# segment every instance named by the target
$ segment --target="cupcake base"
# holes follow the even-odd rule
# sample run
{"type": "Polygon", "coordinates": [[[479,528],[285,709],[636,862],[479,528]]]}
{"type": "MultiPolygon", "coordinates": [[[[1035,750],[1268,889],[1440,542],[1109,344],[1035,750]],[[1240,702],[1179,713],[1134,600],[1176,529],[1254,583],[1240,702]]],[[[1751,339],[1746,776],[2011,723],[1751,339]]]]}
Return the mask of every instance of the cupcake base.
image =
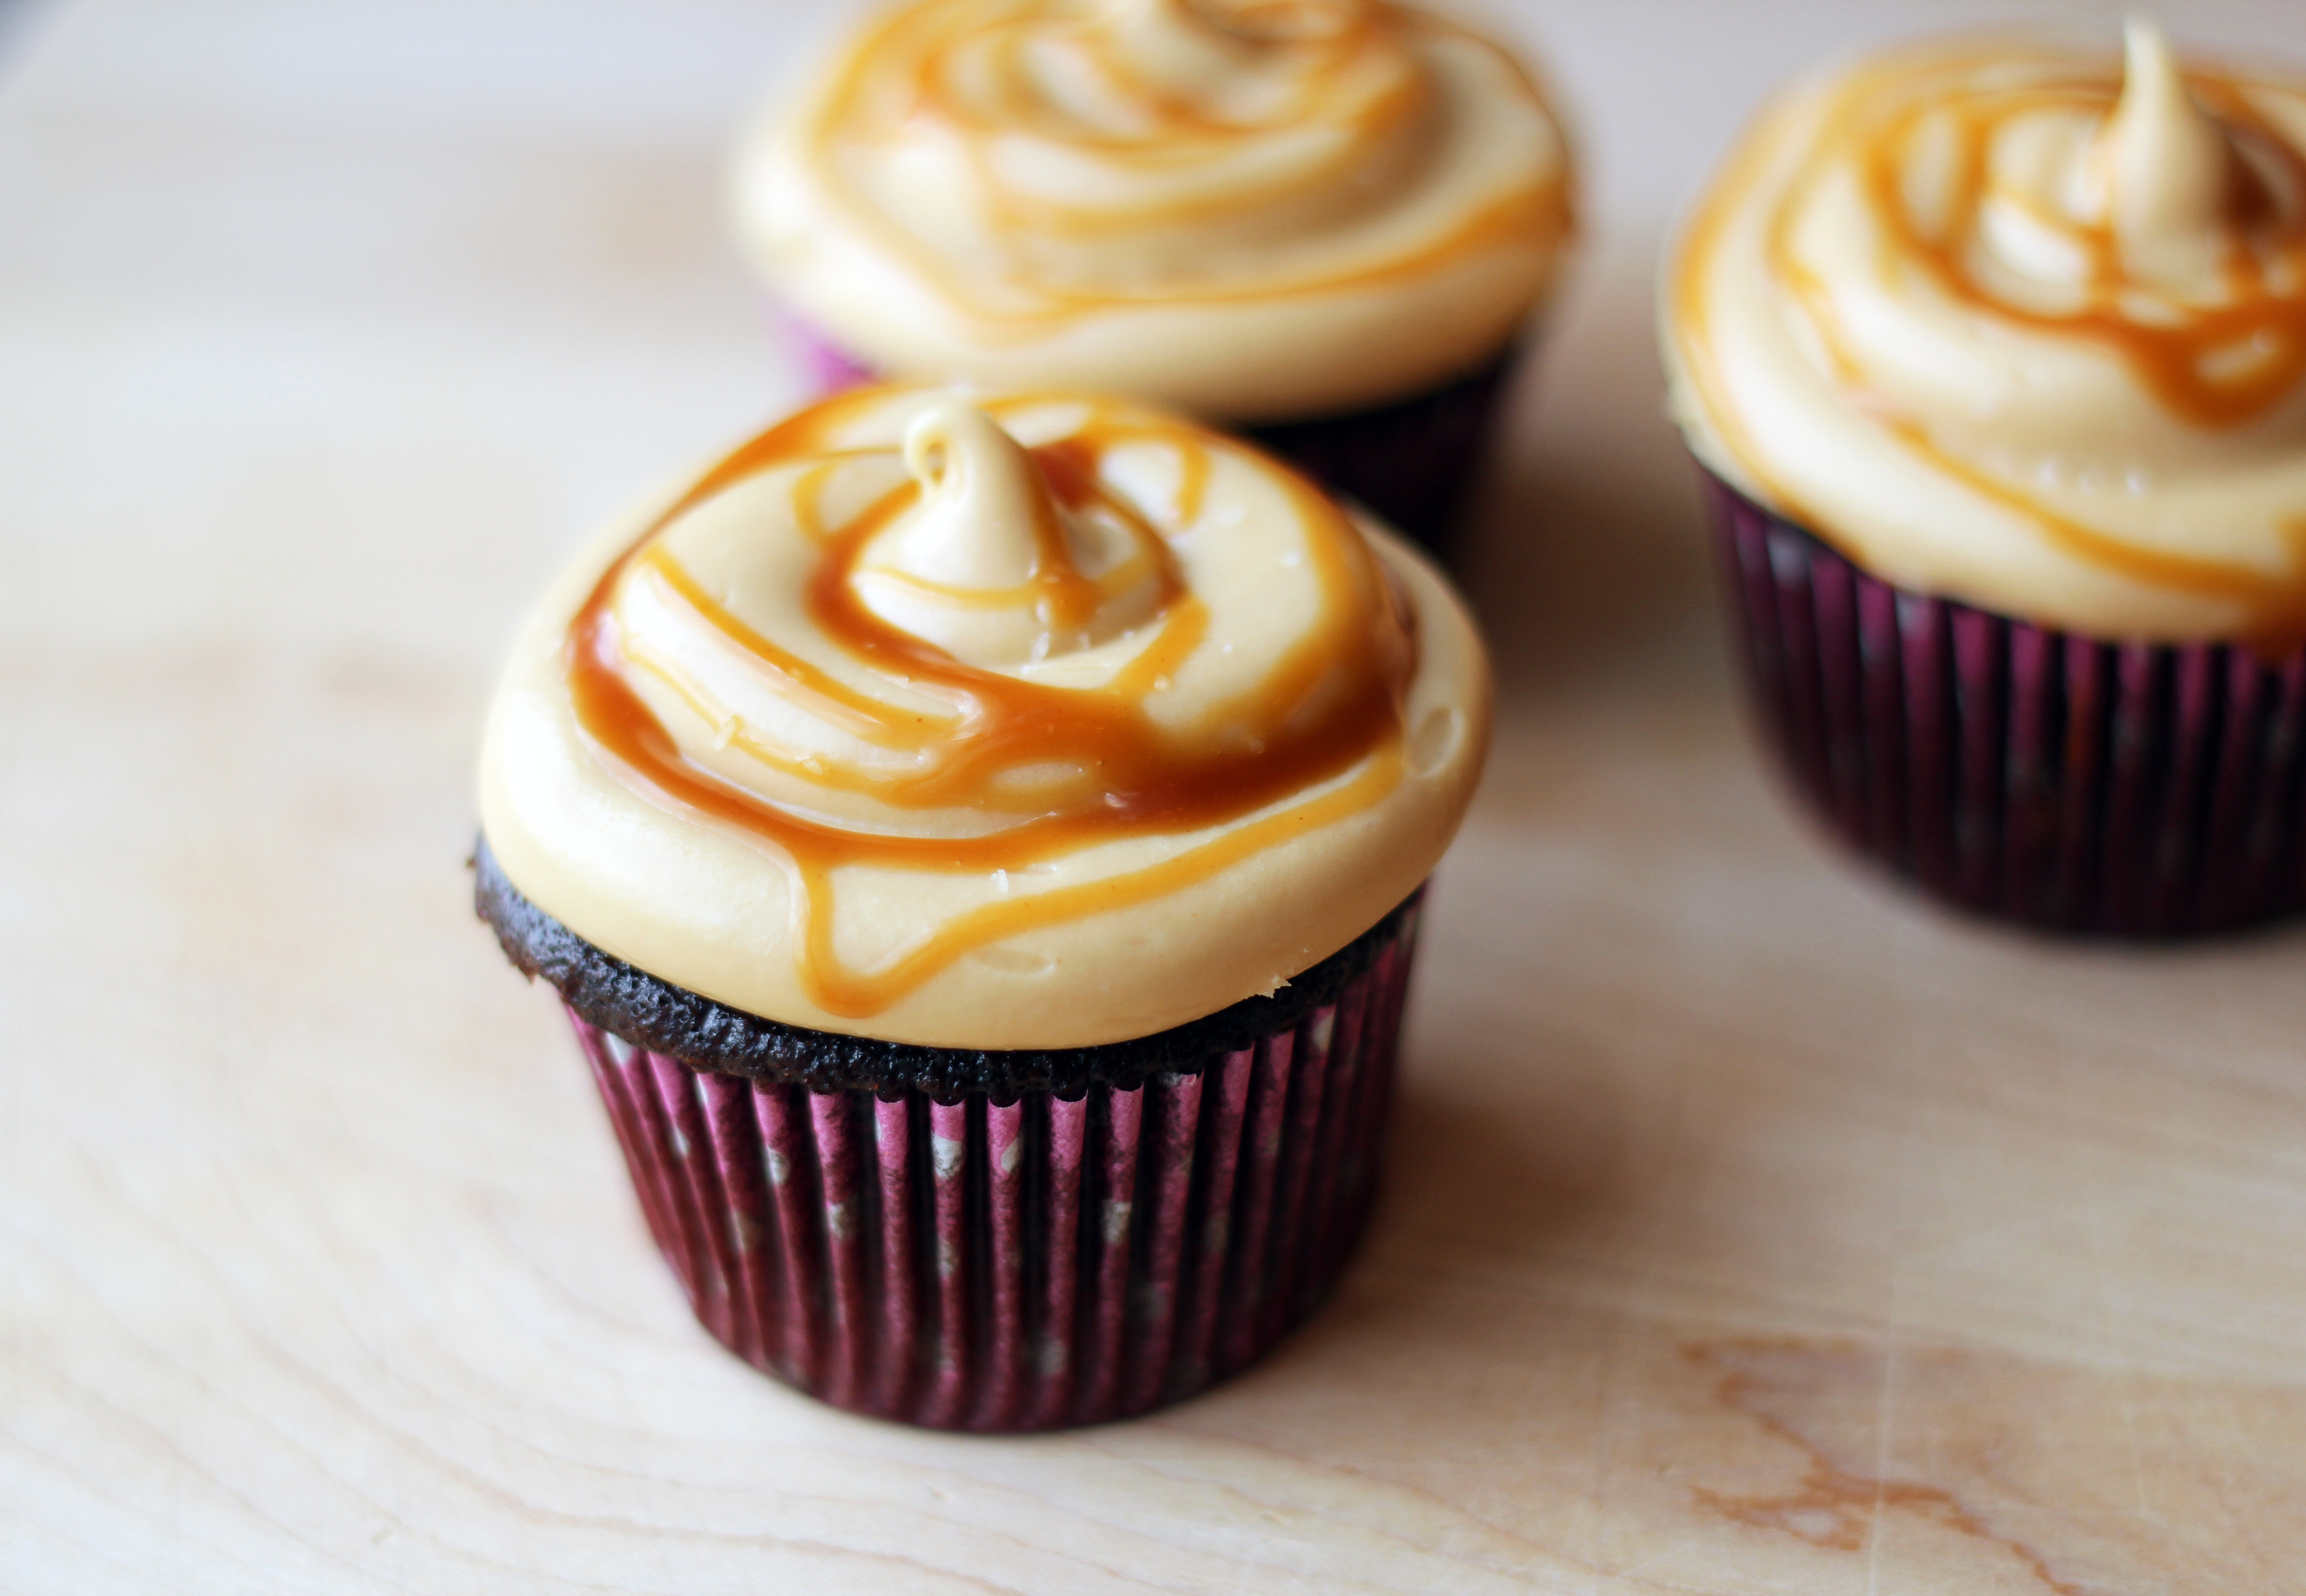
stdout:
{"type": "Polygon", "coordinates": [[[570,1011],[654,1237],[704,1326],[761,1370],[837,1407],[927,1427],[994,1432],[1029,1431],[1123,1419],[1188,1396],[1257,1359],[1315,1308],[1337,1280],[1369,1211],[1415,922],[1410,916],[1368,968],[1298,1023],[1240,1048],[1132,1087],[941,1101],[924,1092],[819,1091],[723,1074],[636,1046],[570,1011]]]}
{"type": "Polygon", "coordinates": [[[616,960],[534,907],[505,878],[483,841],[475,852],[476,906],[517,968],[556,986],[594,1072],[652,1234],[707,1329],[755,1367],[837,1407],[937,1429],[1022,1431],[1109,1421],[1186,1397],[1259,1358],[1327,1296],[1359,1237],[1372,1199],[1422,893],[1268,997],[1254,997],[1166,1033],[1097,1047],[1004,1053],[934,1048],[818,1032],[748,1016],[616,960]]]}
{"type": "MultiPolygon", "coordinates": [[[[1452,557],[1504,386],[1520,354],[1519,344],[1509,345],[1488,362],[1443,385],[1396,403],[1348,414],[1236,430],[1276,455],[1295,465],[1337,493],[1356,500],[1448,563],[1452,557]]],[[[803,323],[787,322],[788,337],[805,371],[821,394],[878,380],[875,372],[803,323]]]]}
{"type": "Polygon", "coordinates": [[[2119,643],[2053,629],[1884,583],[1863,572],[1812,534],[1704,473],[1725,587],[1757,720],[1801,796],[1850,846],[1961,907],[2046,929],[2167,938],[2229,930],[2306,911],[2306,649],[2271,663],[2233,645],[2119,643]]]}
{"type": "Polygon", "coordinates": [[[1507,376],[1516,363],[1518,347],[1509,347],[1482,366],[1441,387],[1389,405],[1341,415],[1243,429],[1245,435],[1301,468],[1338,494],[1356,500],[1448,563],[1456,556],[1465,516],[1507,376]]]}

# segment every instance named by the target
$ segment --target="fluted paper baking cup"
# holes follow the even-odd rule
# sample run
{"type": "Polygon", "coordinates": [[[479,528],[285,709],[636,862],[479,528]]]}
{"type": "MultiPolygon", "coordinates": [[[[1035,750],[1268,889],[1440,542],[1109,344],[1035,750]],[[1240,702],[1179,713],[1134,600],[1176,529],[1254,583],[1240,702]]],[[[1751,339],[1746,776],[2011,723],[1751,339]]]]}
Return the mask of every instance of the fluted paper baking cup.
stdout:
{"type": "Polygon", "coordinates": [[[1363,971],[1292,1027],[1125,1090],[1098,1085],[1075,1099],[1032,1092],[1012,1100],[810,1090],[703,1070],[636,1046],[569,1011],[636,1186],[647,1226],[707,1330],[755,1367],[840,1408],[925,1426],[989,1432],[1037,1430],[1126,1418],[1188,1396],[1259,1358],[1323,1300],[1346,1261],[1371,1205],[1416,924],[1414,908],[1363,971]]]}
{"type": "MultiPolygon", "coordinates": [[[[1300,468],[1335,492],[1355,500],[1446,561],[1453,553],[1507,378],[1520,354],[1516,342],[1482,365],[1438,388],[1382,406],[1337,415],[1234,430],[1300,468]]],[[[787,318],[788,338],[805,373],[821,395],[877,379],[873,371],[807,323],[787,318]]]]}
{"type": "Polygon", "coordinates": [[[779,312],[774,318],[798,365],[813,388],[807,398],[833,394],[849,388],[878,380],[873,369],[834,344],[808,322],[792,315],[779,312]]]}
{"type": "Polygon", "coordinates": [[[2171,645],[2109,640],[2047,627],[1887,584],[1866,573],[1814,535],[1704,473],[1727,596],[1759,725],[1803,798],[1849,844],[1943,898],[1976,910],[2050,929],[2163,938],[2237,928],[2306,909],[2302,743],[2306,741],[2306,649],[2274,662],[2227,644],[2171,645]]]}

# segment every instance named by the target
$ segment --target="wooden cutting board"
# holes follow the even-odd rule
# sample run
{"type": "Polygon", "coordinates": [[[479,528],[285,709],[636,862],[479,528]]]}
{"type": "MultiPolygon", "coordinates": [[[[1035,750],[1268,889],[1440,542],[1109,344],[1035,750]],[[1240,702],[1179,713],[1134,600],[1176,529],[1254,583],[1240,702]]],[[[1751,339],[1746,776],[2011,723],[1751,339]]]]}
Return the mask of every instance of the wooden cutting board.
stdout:
{"type": "MultiPolygon", "coordinates": [[[[1704,1592],[2275,1596],[2306,1584],[2306,933],[2160,952],[2047,944],[1944,917],[1828,853],[1754,762],[1726,683],[1692,491],[1658,407],[1645,297],[1664,209],[1763,84],[1823,48],[1956,10],[1668,4],[1531,10],[1591,121],[1596,243],[1487,490],[1470,585],[1499,644],[1504,713],[1489,784],[1437,890],[1383,1206],[1358,1265],[1319,1319],[1246,1378],[1152,1421],[1036,1440],[944,1438],[840,1417],[755,1377],[696,1328],[646,1239],[588,1082],[546,994],[514,979],[466,907],[472,747],[496,660],[525,602],[591,526],[791,399],[775,336],[720,241],[718,141],[803,19],[797,4],[142,6],[92,1],[0,22],[0,1590],[30,1592],[1704,1592]],[[1618,87],[1677,39],[1638,97],[1618,87]]],[[[2297,13],[2232,4],[2205,15],[2306,52],[2297,13]]]]}

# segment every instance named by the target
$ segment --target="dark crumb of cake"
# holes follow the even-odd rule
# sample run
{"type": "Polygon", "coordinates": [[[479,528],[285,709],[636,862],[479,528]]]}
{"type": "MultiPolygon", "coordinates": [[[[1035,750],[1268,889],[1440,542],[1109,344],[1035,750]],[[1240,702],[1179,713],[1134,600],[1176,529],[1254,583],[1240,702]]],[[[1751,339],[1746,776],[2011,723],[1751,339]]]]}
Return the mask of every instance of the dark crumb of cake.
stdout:
{"type": "Polygon", "coordinates": [[[1416,893],[1349,944],[1292,979],[1271,996],[1251,996],[1204,1018],[1141,1038],[1086,1047],[1044,1050],[968,1050],[888,1042],[786,1024],[742,1011],[649,974],[596,948],[528,900],[503,875],[483,837],[474,849],[475,905],[515,965],[533,978],[542,975],[578,1015],[639,1047],[678,1059],[690,1067],[776,1083],[798,1082],[814,1091],[870,1089],[887,1098],[917,1090],[945,1102],[979,1094],[1004,1103],[1034,1091],[1075,1099],[1096,1085],[1127,1090],[1164,1073],[1193,1074],[1226,1054],[1299,1022],[1369,967],[1416,901],[1416,893]]]}

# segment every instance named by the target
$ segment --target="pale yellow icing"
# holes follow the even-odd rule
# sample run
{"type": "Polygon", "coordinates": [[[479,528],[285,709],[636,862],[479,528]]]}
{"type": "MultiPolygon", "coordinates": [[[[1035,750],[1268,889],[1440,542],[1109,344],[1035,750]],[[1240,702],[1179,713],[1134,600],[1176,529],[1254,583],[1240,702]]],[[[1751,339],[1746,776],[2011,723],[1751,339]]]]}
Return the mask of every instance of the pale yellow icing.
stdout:
{"type": "Polygon", "coordinates": [[[1376,922],[1430,873],[1463,816],[1486,749],[1490,687],[1482,649],[1459,602],[1422,559],[1255,450],[1167,415],[1105,400],[884,388],[833,399],[756,440],[647,521],[607,537],[557,584],[519,640],[491,710],[481,769],[483,830],[509,880],[542,909],[605,951],[674,983],[772,1020],[904,1042],[977,1048],[1074,1047],[1150,1034],[1276,988],[1376,922]]]}
{"type": "Polygon", "coordinates": [[[2124,58],[2034,44],[1952,45],[1896,52],[1801,85],[1773,104],[1747,132],[1695,213],[1664,280],[1661,312],[1676,414],[1699,456],[1746,491],[1820,533],[1888,581],[2101,636],[2159,640],[2238,639],[2271,653],[2306,636],[2306,86],[2206,70],[2181,72],[2159,30],[2134,23],[2124,58]]]}
{"type": "Polygon", "coordinates": [[[1121,640],[1157,617],[1165,589],[1162,552],[1150,528],[1061,505],[1049,494],[1029,454],[983,411],[955,397],[925,411],[910,424],[904,440],[904,462],[923,490],[918,505],[895,517],[864,547],[853,580],[863,604],[900,630],[932,643],[967,664],[995,669],[1030,664],[1048,669],[1121,640]],[[1059,619],[1054,612],[1062,597],[1035,577],[1046,568],[1045,539],[1063,539],[1068,565],[1091,585],[1077,612],[1059,619]]]}
{"type": "Polygon", "coordinates": [[[1345,410],[1420,389],[1478,363],[1510,338],[1551,284],[1570,223],[1569,160],[1558,124],[1525,70],[1494,45],[1430,15],[1381,0],[927,0],[891,15],[850,44],[807,91],[764,118],[742,144],[733,194],[742,239],[777,290],[850,350],[893,374],[1135,394],[1237,421],[1345,410]]]}

